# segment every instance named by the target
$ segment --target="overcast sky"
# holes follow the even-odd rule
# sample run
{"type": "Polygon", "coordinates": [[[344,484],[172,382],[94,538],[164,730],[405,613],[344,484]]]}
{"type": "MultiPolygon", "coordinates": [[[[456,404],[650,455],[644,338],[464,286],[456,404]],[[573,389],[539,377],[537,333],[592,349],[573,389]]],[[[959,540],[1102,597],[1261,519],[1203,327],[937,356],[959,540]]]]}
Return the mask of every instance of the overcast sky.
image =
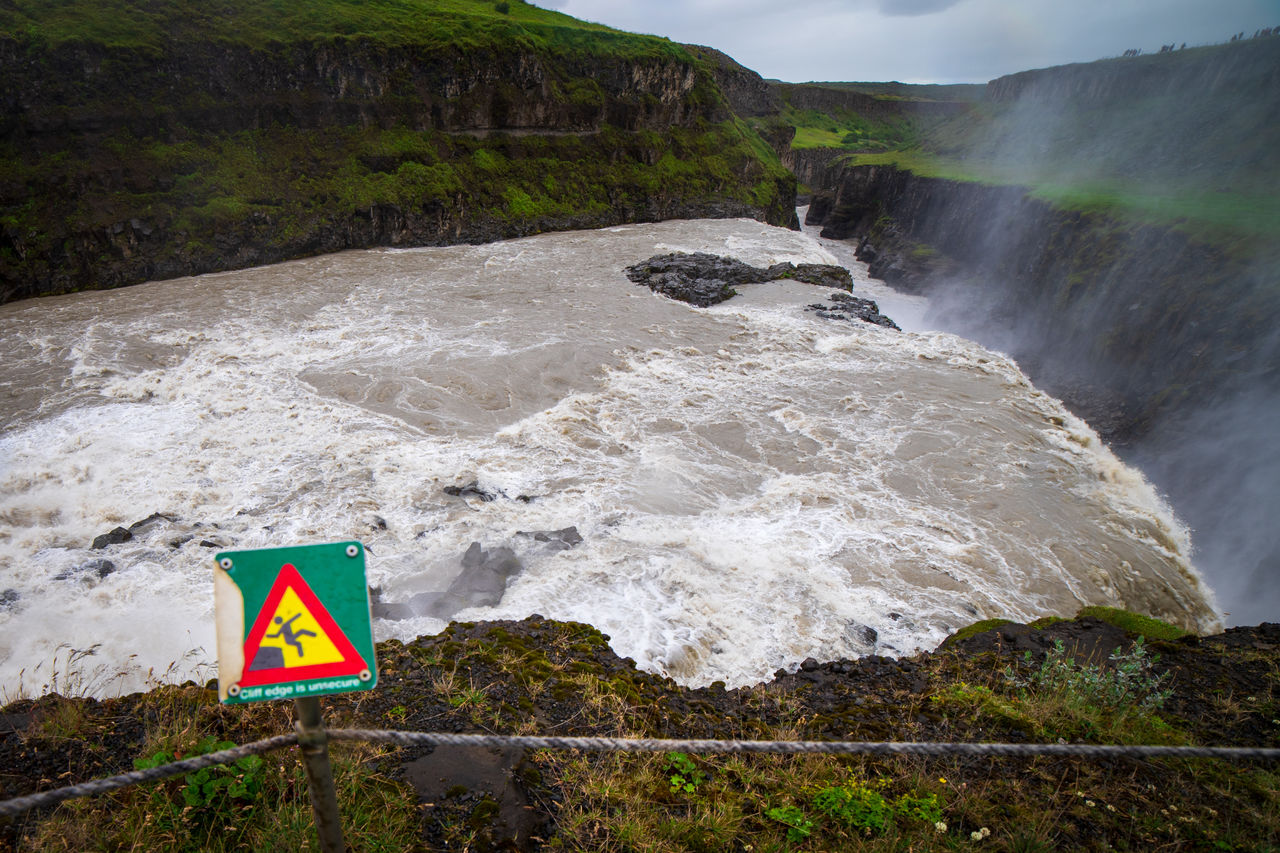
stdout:
{"type": "Polygon", "coordinates": [[[982,82],[1016,71],[1119,55],[1131,47],[1154,53],[1168,43],[1195,45],[1219,43],[1244,30],[1247,36],[1264,27],[1280,26],[1280,0],[532,0],[537,5],[624,30],[665,36],[675,41],[713,46],[764,76],[790,82],[827,81],[982,82]]]}

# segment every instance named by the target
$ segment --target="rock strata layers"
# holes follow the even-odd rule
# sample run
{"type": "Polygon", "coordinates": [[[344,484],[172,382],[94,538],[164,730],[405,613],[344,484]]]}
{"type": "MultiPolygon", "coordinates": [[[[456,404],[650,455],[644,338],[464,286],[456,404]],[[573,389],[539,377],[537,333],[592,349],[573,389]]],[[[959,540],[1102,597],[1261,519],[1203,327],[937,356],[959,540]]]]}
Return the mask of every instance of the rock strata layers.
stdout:
{"type": "MultiPolygon", "coordinates": [[[[259,44],[248,31],[217,38],[189,28],[176,33],[159,26],[148,49],[112,42],[84,20],[84,38],[56,42],[5,30],[6,11],[0,14],[0,157],[12,166],[0,173],[0,302],[245,267],[354,248],[480,243],[544,232],[675,218],[751,217],[795,228],[794,180],[738,120],[731,102],[750,112],[769,108],[769,89],[758,76],[720,56],[704,59],[680,46],[631,34],[548,30],[546,44],[480,31],[478,47],[376,36],[345,37],[307,31],[259,44]]],[[[453,15],[424,3],[424,15],[453,15]]],[[[484,25],[487,13],[478,9],[471,24],[484,25]]]]}

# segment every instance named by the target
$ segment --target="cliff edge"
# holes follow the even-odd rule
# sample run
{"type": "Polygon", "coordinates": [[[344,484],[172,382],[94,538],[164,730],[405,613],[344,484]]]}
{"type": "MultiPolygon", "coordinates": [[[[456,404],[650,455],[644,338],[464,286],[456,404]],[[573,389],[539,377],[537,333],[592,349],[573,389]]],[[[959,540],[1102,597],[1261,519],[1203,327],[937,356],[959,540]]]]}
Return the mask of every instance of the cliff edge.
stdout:
{"type": "MultiPolygon", "coordinates": [[[[823,663],[811,660],[765,684],[726,691],[720,683],[693,690],[637,669],[609,649],[608,638],[589,626],[530,618],[516,622],[453,624],[439,636],[380,644],[378,689],[324,699],[328,726],[419,731],[647,738],[1203,745],[1274,748],[1279,745],[1274,692],[1280,625],[1263,625],[1200,638],[1121,611],[1093,607],[1071,620],[1043,619],[1027,626],[998,619],[970,626],[930,653],[897,660],[877,656],[823,663]]],[[[356,849],[584,850],[645,849],[745,850],[750,849],[861,850],[1266,849],[1279,839],[1275,767],[1263,762],[1070,756],[1030,757],[630,754],[444,746],[386,749],[334,741],[335,780],[347,842],[356,849]]],[[[303,849],[314,840],[301,765],[291,748],[250,761],[115,792],[0,822],[0,846],[47,850],[112,849],[139,845],[177,849],[303,849]]],[[[290,728],[286,703],[219,707],[214,690],[191,683],[104,701],[49,695],[0,707],[0,798],[29,793],[278,734],[290,728]]]]}

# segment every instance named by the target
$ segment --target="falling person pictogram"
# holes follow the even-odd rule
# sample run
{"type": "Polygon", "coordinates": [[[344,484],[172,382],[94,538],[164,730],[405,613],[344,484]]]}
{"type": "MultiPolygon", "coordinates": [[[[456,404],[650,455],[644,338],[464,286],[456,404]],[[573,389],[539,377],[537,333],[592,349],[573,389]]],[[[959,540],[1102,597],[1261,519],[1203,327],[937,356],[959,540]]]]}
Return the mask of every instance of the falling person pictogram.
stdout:
{"type": "Polygon", "coordinates": [[[285,622],[279,614],[273,618],[274,623],[281,627],[274,633],[264,635],[269,638],[282,637],[285,642],[295,647],[300,658],[304,656],[304,652],[300,638],[304,636],[317,637],[316,632],[304,628],[296,631],[292,628],[292,623],[301,617],[302,613],[296,613],[285,622]]]}

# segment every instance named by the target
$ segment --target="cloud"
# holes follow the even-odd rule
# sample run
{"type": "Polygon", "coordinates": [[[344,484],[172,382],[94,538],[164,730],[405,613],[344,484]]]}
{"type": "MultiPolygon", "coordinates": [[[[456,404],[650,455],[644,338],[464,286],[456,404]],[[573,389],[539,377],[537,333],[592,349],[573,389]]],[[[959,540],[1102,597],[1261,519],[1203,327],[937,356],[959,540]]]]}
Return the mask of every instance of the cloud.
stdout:
{"type": "Polygon", "coordinates": [[[944,11],[964,0],[879,0],[878,5],[879,11],[885,15],[892,16],[919,16],[944,11]]]}
{"type": "Polygon", "coordinates": [[[812,0],[646,0],[637,3],[614,0],[535,0],[536,5],[554,8],[573,16],[630,31],[665,36],[675,41],[713,46],[764,76],[794,82],[817,80],[899,80],[905,82],[981,82],[1022,70],[1121,55],[1126,49],[1138,47],[1151,52],[1170,42],[1194,45],[1226,41],[1233,33],[1277,25],[1275,0],[1072,0],[812,0]]]}

